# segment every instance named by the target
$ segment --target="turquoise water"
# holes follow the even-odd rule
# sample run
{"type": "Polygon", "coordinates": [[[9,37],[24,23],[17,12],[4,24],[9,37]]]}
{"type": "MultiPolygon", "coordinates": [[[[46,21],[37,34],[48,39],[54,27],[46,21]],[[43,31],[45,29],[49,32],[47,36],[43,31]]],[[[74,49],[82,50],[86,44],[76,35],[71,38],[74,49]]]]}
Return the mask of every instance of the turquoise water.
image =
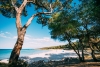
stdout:
{"type": "MultiPolygon", "coordinates": [[[[49,50],[43,50],[31,49],[22,49],[20,55],[20,57],[24,56],[28,56],[34,54],[40,53],[43,52],[47,52],[49,50]]],[[[4,59],[8,59],[10,56],[12,49],[0,49],[0,60],[4,59]]]]}

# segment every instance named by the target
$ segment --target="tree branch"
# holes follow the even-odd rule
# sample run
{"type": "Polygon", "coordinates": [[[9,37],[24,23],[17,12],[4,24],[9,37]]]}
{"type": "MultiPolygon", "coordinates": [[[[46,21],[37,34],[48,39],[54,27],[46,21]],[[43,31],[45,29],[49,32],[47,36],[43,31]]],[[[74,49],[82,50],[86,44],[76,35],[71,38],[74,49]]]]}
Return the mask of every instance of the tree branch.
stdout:
{"type": "Polygon", "coordinates": [[[51,3],[50,6],[50,12],[38,12],[38,13],[31,16],[27,22],[23,27],[27,27],[26,28],[31,24],[31,22],[35,16],[42,14],[51,14],[53,10],[51,6],[51,3]]]}
{"type": "Polygon", "coordinates": [[[100,41],[100,39],[96,39],[90,38],[90,41],[93,43],[99,43],[100,41]]]}
{"type": "Polygon", "coordinates": [[[24,0],[20,7],[18,9],[18,13],[22,13],[23,10],[27,3],[27,0],[24,0]]]}
{"type": "Polygon", "coordinates": [[[26,27],[27,28],[31,23],[33,19],[37,14],[35,14],[31,16],[27,22],[23,27],[26,27]]]}
{"type": "Polygon", "coordinates": [[[18,7],[14,4],[15,3],[11,0],[11,2],[16,11],[17,13],[18,11],[18,7]]]}
{"type": "Polygon", "coordinates": [[[16,26],[18,30],[22,27],[21,23],[21,19],[20,18],[21,14],[17,12],[19,12],[19,9],[12,0],[11,1],[11,2],[17,13],[16,14],[16,26]]]}
{"type": "Polygon", "coordinates": [[[21,20],[20,17],[21,19],[21,14],[23,10],[27,3],[27,0],[24,0],[20,7],[18,8],[12,0],[11,0],[12,4],[14,7],[17,13],[16,14],[16,23],[17,29],[21,30],[19,29],[22,28],[21,20]]]}
{"type": "Polygon", "coordinates": [[[27,2],[30,2],[35,3],[36,0],[32,1],[34,0],[27,0],[27,2]]]}
{"type": "Polygon", "coordinates": [[[20,18],[21,14],[17,13],[16,16],[16,25],[17,29],[18,29],[22,28],[21,19],[20,18]]]}
{"type": "Polygon", "coordinates": [[[27,0],[24,0],[20,7],[19,8],[15,5],[13,1],[11,0],[11,2],[17,13],[22,13],[23,10],[27,3],[27,0]]]}

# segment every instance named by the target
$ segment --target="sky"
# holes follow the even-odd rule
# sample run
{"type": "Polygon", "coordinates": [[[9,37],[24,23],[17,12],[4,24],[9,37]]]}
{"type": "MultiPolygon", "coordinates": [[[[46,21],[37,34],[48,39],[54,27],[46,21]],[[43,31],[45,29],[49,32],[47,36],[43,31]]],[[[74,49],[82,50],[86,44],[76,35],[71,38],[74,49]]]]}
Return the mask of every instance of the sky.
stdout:
{"type": "MultiPolygon", "coordinates": [[[[36,18],[34,18],[31,25],[29,26],[26,32],[25,39],[24,40],[23,47],[21,48],[26,49],[32,49],[51,46],[62,45],[64,45],[68,42],[63,42],[56,40],[51,39],[50,32],[50,31],[47,26],[43,27],[42,26],[42,25],[37,23],[36,20],[36,18]]],[[[4,17],[4,16],[0,14],[0,49],[13,49],[13,48],[15,44],[17,39],[17,35],[16,22],[15,23],[16,19],[14,18],[10,18],[4,17]]],[[[28,17],[23,17],[22,15],[21,20],[22,24],[24,25],[32,14],[36,14],[35,13],[34,9],[32,12],[32,8],[28,8],[29,12],[30,11],[28,15],[28,17]]]]}
{"type": "MultiPolygon", "coordinates": [[[[60,45],[64,45],[68,43],[67,41],[65,42],[63,42],[56,40],[51,39],[50,31],[47,26],[43,27],[41,26],[43,25],[39,24],[36,22],[37,18],[34,18],[32,21],[32,23],[28,28],[26,31],[26,33],[23,45],[23,47],[21,48],[26,49],[32,49],[44,47],[55,46],[60,45]]],[[[10,18],[4,17],[4,16],[0,14],[0,49],[13,49],[13,48],[15,44],[17,39],[17,35],[16,22],[15,23],[16,19],[14,18],[10,18]]],[[[30,7],[27,7],[28,11],[28,16],[26,17],[22,16],[21,19],[22,25],[24,25],[30,17],[34,14],[35,14],[36,11],[34,10],[34,6],[30,7]]],[[[77,2],[77,0],[74,0],[74,2],[77,2]]]]}

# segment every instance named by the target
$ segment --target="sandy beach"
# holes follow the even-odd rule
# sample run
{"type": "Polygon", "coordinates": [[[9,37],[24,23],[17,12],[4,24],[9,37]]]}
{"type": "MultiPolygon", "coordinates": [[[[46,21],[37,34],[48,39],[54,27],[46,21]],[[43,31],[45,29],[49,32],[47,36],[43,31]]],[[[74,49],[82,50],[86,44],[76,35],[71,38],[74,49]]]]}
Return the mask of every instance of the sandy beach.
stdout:
{"type": "MultiPolygon", "coordinates": [[[[52,50],[52,49],[47,52],[40,53],[38,54],[34,54],[27,56],[20,57],[20,59],[24,59],[26,61],[30,63],[35,61],[44,60],[46,62],[51,60],[52,61],[56,61],[63,60],[63,59],[68,57],[69,59],[70,57],[77,58],[78,57],[74,51],[72,50],[64,50],[60,49],[52,50]]],[[[1,62],[8,63],[8,59],[4,59],[0,61],[1,62]]]]}
{"type": "Polygon", "coordinates": [[[42,60],[44,60],[46,62],[51,60],[52,61],[57,61],[62,60],[68,57],[68,58],[73,57],[74,58],[78,57],[74,51],[72,50],[50,50],[49,52],[39,53],[40,54],[35,54],[28,56],[26,60],[29,62],[37,61],[42,60]]]}
{"type": "MultiPolygon", "coordinates": [[[[20,59],[24,59],[27,63],[28,62],[29,65],[27,66],[32,67],[42,67],[40,66],[45,67],[100,67],[100,62],[95,62],[92,60],[88,58],[90,60],[85,62],[80,62],[77,55],[76,54],[73,50],[49,50],[48,52],[44,52],[36,54],[34,54],[27,56],[20,57],[20,59]]],[[[0,61],[1,64],[2,62],[1,66],[2,67],[2,65],[6,65],[5,66],[7,65],[2,63],[8,63],[8,59],[4,59],[0,61]]]]}

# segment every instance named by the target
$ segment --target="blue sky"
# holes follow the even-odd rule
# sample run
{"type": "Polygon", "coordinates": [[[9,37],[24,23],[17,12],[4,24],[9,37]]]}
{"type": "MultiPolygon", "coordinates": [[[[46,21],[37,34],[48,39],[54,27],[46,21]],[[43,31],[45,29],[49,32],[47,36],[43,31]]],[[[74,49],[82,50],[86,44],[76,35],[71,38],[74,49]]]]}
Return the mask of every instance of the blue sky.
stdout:
{"type": "MultiPolygon", "coordinates": [[[[27,49],[25,48],[30,49],[31,49],[43,47],[52,46],[59,45],[63,45],[67,43],[65,42],[61,42],[56,40],[56,41],[52,39],[51,40],[50,32],[47,27],[48,26],[42,27],[42,25],[37,23],[36,22],[36,18],[34,18],[31,25],[29,26],[26,32],[25,38],[23,46],[23,49],[27,49]]],[[[5,17],[0,14],[0,49],[12,49],[14,46],[16,42],[17,38],[17,31],[15,21],[17,20],[14,18],[9,18],[5,17]]],[[[34,9],[32,12],[32,8],[28,8],[29,12],[30,11],[27,17],[23,17],[22,15],[21,20],[23,25],[26,23],[29,18],[30,16],[31,18],[31,15],[35,13],[34,9]]]]}
{"type": "MultiPolygon", "coordinates": [[[[52,46],[59,45],[63,45],[67,43],[68,42],[63,42],[56,40],[56,41],[52,39],[51,38],[50,34],[50,30],[48,30],[47,26],[43,27],[42,26],[41,24],[36,23],[36,18],[34,18],[31,25],[29,26],[26,32],[25,38],[23,46],[23,49],[27,49],[25,48],[31,49],[43,47],[52,46]]],[[[16,42],[17,38],[17,31],[15,22],[15,18],[7,18],[3,16],[0,14],[0,49],[12,49],[14,46],[16,42]]],[[[23,17],[22,15],[21,19],[23,26],[31,16],[33,14],[35,14],[35,12],[33,8],[35,7],[30,8],[29,6],[28,9],[28,16],[27,17],[23,17]]],[[[75,2],[79,2],[76,0],[72,1],[75,2]]]]}

